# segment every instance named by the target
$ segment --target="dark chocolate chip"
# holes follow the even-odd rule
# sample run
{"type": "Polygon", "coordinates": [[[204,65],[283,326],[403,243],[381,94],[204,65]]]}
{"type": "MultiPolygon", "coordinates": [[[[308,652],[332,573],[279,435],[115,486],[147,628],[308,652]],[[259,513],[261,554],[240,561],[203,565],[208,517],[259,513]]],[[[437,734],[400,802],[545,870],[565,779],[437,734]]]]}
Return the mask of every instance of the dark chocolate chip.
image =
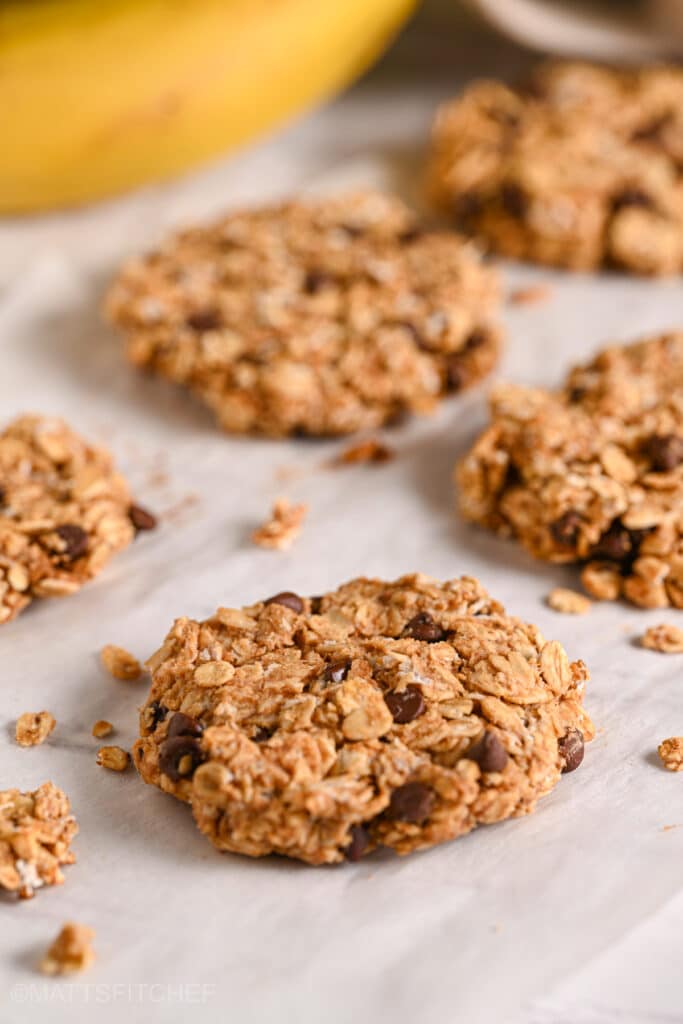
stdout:
{"type": "Polygon", "coordinates": [[[304,604],[301,598],[293,592],[281,592],[264,601],[264,605],[277,604],[282,605],[299,614],[303,612],[304,608],[304,604]]]}
{"type": "Polygon", "coordinates": [[[673,434],[666,435],[654,435],[646,443],[645,450],[655,472],[669,472],[673,470],[683,462],[683,438],[673,434]]]}
{"type": "Polygon", "coordinates": [[[273,731],[267,728],[263,727],[258,727],[256,733],[251,737],[252,741],[256,743],[260,743],[265,741],[269,739],[273,735],[273,731]]]}
{"type": "Polygon", "coordinates": [[[420,612],[413,617],[405,626],[402,636],[431,643],[440,641],[445,638],[446,633],[432,618],[427,612],[420,612]]]}
{"type": "Polygon", "coordinates": [[[322,605],[323,600],[321,596],[314,596],[309,599],[310,603],[311,610],[311,614],[318,615],[321,613],[322,605]]]}
{"type": "Polygon", "coordinates": [[[433,807],[435,798],[432,790],[424,784],[419,782],[411,782],[399,787],[392,792],[389,805],[386,814],[389,819],[414,823],[421,823],[428,817],[433,807]]]}
{"type": "Polygon", "coordinates": [[[164,721],[168,715],[169,709],[157,701],[152,701],[144,710],[143,715],[145,726],[152,732],[157,726],[157,725],[164,721]]]}
{"type": "Polygon", "coordinates": [[[478,764],[482,772],[502,772],[509,760],[507,751],[496,735],[491,730],[486,730],[467,752],[465,756],[478,764]]]}
{"type": "Polygon", "coordinates": [[[190,778],[204,758],[198,739],[185,735],[178,735],[165,740],[160,749],[159,764],[159,770],[174,782],[190,778]]]}
{"type": "Polygon", "coordinates": [[[319,292],[330,285],[333,281],[332,276],[324,270],[313,270],[307,271],[304,281],[304,290],[306,294],[313,295],[319,292]]]}
{"type": "Polygon", "coordinates": [[[586,397],[587,393],[586,388],[579,386],[574,386],[569,390],[568,397],[569,402],[573,404],[579,403],[586,397]]]}
{"type": "Polygon", "coordinates": [[[214,330],[222,326],[222,318],[219,310],[215,308],[209,308],[196,311],[187,316],[186,321],[187,325],[193,329],[199,332],[214,330]]]}
{"type": "Polygon", "coordinates": [[[422,715],[426,709],[425,702],[420,688],[410,683],[403,691],[386,693],[383,697],[396,724],[405,724],[410,722],[422,715]]]}
{"type": "Polygon", "coordinates": [[[620,521],[616,520],[611,525],[608,530],[604,532],[597,543],[593,548],[591,553],[592,557],[605,559],[610,561],[623,562],[634,556],[634,536],[620,521]]]}
{"type": "Polygon", "coordinates": [[[582,520],[578,513],[572,510],[568,510],[554,522],[550,526],[550,531],[554,539],[560,544],[564,546],[573,546],[577,540],[582,520]]]}
{"type": "Polygon", "coordinates": [[[132,524],[137,532],[152,530],[156,528],[158,524],[157,518],[150,512],[141,506],[132,503],[128,510],[128,515],[132,524]]]}
{"type": "Polygon", "coordinates": [[[323,681],[328,682],[339,683],[346,679],[351,666],[351,659],[340,659],[329,664],[326,668],[323,674],[323,681]]]}
{"type": "Polygon", "coordinates": [[[64,549],[63,553],[64,558],[71,562],[75,561],[87,553],[88,547],[88,535],[81,527],[75,524],[64,524],[57,527],[55,531],[58,536],[64,545],[64,549]]]}
{"type": "Polygon", "coordinates": [[[176,712],[171,719],[168,728],[167,736],[170,738],[181,736],[185,736],[200,737],[203,732],[203,726],[195,719],[181,712],[176,712]]]}
{"type": "Polygon", "coordinates": [[[349,831],[350,841],[344,849],[344,854],[347,861],[354,862],[359,861],[367,848],[369,844],[369,835],[367,829],[362,825],[353,825],[349,831]]]}
{"type": "Polygon", "coordinates": [[[501,200],[503,208],[510,216],[516,219],[523,219],[527,212],[529,207],[528,197],[525,192],[517,183],[511,182],[507,182],[502,186],[501,193],[501,200]]]}
{"type": "Polygon", "coordinates": [[[578,768],[582,762],[584,757],[584,741],[582,733],[578,730],[571,728],[566,735],[559,740],[558,745],[559,754],[563,762],[562,772],[567,773],[571,772],[578,768]]]}
{"type": "Polygon", "coordinates": [[[0,507],[4,506],[5,502],[5,491],[3,487],[0,487],[0,507]]]}
{"type": "Polygon", "coordinates": [[[654,204],[652,197],[648,195],[645,191],[636,187],[632,187],[624,189],[612,197],[611,204],[612,212],[616,213],[627,207],[637,207],[647,209],[653,208],[654,204]]]}

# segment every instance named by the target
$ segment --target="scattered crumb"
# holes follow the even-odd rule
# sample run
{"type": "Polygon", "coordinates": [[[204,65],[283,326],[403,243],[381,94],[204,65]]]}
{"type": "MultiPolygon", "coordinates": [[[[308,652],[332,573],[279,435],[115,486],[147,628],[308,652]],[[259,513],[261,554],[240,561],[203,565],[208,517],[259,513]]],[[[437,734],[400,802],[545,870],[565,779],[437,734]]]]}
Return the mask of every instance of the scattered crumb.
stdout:
{"type": "Polygon", "coordinates": [[[663,653],[683,653],[683,629],[667,624],[660,624],[647,629],[640,642],[643,647],[663,653]]]}
{"type": "Polygon", "coordinates": [[[92,727],[92,736],[96,738],[103,738],[111,734],[113,730],[113,724],[106,720],[97,720],[92,727]]]}
{"type": "Polygon", "coordinates": [[[281,550],[287,550],[299,534],[308,511],[308,506],[304,504],[292,505],[286,498],[279,498],[274,502],[271,518],[253,532],[251,536],[252,542],[259,546],[281,550]]]}
{"type": "Polygon", "coordinates": [[[95,954],[91,944],[95,934],[94,930],[87,926],[73,922],[69,922],[65,924],[41,961],[39,966],[42,973],[50,975],[58,975],[74,973],[84,970],[91,966],[95,959],[95,954]]]}
{"type": "Polygon", "coordinates": [[[509,298],[510,303],[514,305],[532,305],[541,303],[547,301],[550,297],[552,293],[552,289],[549,285],[538,283],[538,284],[520,288],[515,290],[510,293],[509,298]]]}
{"type": "Polygon", "coordinates": [[[124,681],[136,681],[142,673],[142,668],[138,660],[126,650],[118,646],[109,644],[104,647],[100,653],[101,662],[108,673],[116,679],[124,681]]]}
{"type": "Polygon", "coordinates": [[[683,737],[671,737],[661,742],[658,747],[658,751],[660,758],[664,765],[668,770],[677,772],[683,770],[683,737]]]}
{"type": "Polygon", "coordinates": [[[682,826],[679,825],[681,824],[669,824],[671,825],[666,825],[661,827],[661,831],[664,832],[668,832],[676,829],[682,826]]]}
{"type": "Polygon", "coordinates": [[[98,750],[97,757],[97,764],[107,769],[118,772],[123,772],[128,768],[130,761],[130,754],[125,750],[118,746],[103,746],[98,750]]]}
{"type": "Polygon", "coordinates": [[[23,747],[29,747],[41,744],[46,740],[55,727],[56,721],[52,714],[47,711],[42,711],[38,713],[24,712],[17,721],[15,732],[16,742],[23,747]]]}
{"type": "Polygon", "coordinates": [[[333,466],[339,466],[362,463],[382,464],[392,460],[395,456],[394,450],[376,439],[367,439],[347,447],[331,461],[333,466]]]}
{"type": "Polygon", "coordinates": [[[547,597],[547,602],[550,608],[558,612],[569,614],[584,614],[591,610],[592,602],[588,598],[581,594],[570,589],[564,588],[554,588],[547,597]]]}

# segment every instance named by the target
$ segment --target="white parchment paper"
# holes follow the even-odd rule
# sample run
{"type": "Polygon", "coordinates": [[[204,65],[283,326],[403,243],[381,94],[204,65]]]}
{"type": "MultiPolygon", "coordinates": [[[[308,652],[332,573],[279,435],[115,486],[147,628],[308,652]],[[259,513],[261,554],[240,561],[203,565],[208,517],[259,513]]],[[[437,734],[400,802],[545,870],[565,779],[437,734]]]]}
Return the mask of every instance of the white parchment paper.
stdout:
{"type": "MultiPolygon", "coordinates": [[[[660,769],[655,750],[660,739],[683,731],[683,658],[646,652],[634,643],[648,624],[682,617],[604,604],[583,618],[556,615],[542,601],[554,584],[575,585],[575,572],[536,564],[516,547],[461,524],[453,513],[451,466],[485,421],[484,390],[446,404],[436,416],[386,433],[398,457],[384,467],[322,468],[340,444],[239,439],[220,435],[203,409],[165,383],[138,376],[122,359],[120,342],[100,320],[98,308],[105,283],[122,256],[156,240],[167,228],[239,203],[293,190],[351,183],[389,184],[412,197],[432,107],[470,71],[499,71],[524,61],[518,53],[462,39],[453,59],[443,34],[417,26],[418,49],[403,44],[380,72],[339,102],[247,154],[184,181],[85,211],[0,224],[0,409],[3,421],[25,409],[64,415],[85,434],[109,444],[142,502],[161,513],[163,528],[140,539],[77,597],[41,602],[0,633],[0,787],[32,788],[50,778],[70,794],[81,828],[66,884],[19,905],[0,899],[0,1022],[67,1020],[322,1022],[531,1022],[535,1024],[682,1021],[680,928],[683,920],[683,778],[660,769]],[[143,784],[132,770],[123,777],[97,768],[91,726],[100,717],[116,723],[115,743],[131,744],[147,685],[114,682],[98,667],[97,652],[107,642],[119,643],[143,658],[155,650],[176,614],[204,617],[220,604],[245,604],[284,588],[314,594],[358,574],[392,577],[417,569],[441,577],[473,573],[513,612],[538,624],[591,667],[588,706],[600,730],[580,770],[564,779],[531,817],[484,829],[439,849],[404,859],[381,853],[355,867],[316,869],[273,859],[257,861],[216,853],[199,834],[187,808],[143,784]],[[67,918],[92,925],[97,933],[98,965],[72,982],[48,982],[35,972],[38,956],[67,918]],[[247,537],[279,494],[310,502],[310,518],[297,545],[287,554],[256,550],[247,537]],[[54,712],[59,725],[44,747],[21,751],[11,737],[19,713],[45,708],[54,712]]],[[[683,324],[682,283],[554,274],[506,265],[508,287],[548,280],[553,292],[545,305],[505,308],[508,348],[500,373],[520,382],[553,384],[572,362],[588,357],[601,343],[683,324]]]]}

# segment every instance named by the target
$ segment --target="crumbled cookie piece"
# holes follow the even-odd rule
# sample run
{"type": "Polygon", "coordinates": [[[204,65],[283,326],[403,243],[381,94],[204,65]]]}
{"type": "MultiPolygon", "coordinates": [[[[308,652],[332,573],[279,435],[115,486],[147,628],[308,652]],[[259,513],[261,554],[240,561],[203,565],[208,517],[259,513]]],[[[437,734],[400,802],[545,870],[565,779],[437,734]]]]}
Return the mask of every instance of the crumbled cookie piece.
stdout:
{"type": "Polygon", "coordinates": [[[106,302],[107,315],[124,332],[129,360],[185,386],[211,408],[225,431],[282,436],[291,434],[340,435],[378,427],[405,412],[425,414],[433,410],[441,397],[475,383],[491,370],[499,355],[499,331],[489,322],[499,299],[497,278],[473,246],[450,232],[422,229],[402,201],[374,191],[231,213],[210,226],[190,229],[172,238],[157,251],[124,267],[106,302]]]}
{"type": "Polygon", "coordinates": [[[683,629],[669,624],[662,624],[648,628],[641,639],[641,645],[651,650],[666,653],[683,653],[683,629]]]}
{"type": "Polygon", "coordinates": [[[109,558],[132,541],[136,528],[131,518],[131,498],[126,481],[114,470],[109,453],[89,445],[60,420],[36,416],[21,416],[0,432],[0,623],[11,620],[36,597],[63,596],[74,593],[86,582],[99,573],[109,558]]]}
{"type": "Polygon", "coordinates": [[[52,714],[46,711],[36,713],[28,712],[23,713],[17,721],[15,729],[15,739],[20,746],[29,747],[41,744],[47,739],[56,726],[56,721],[52,714]]]}
{"type": "Polygon", "coordinates": [[[510,301],[512,305],[533,305],[542,303],[548,300],[552,292],[552,290],[549,285],[541,284],[537,284],[514,290],[510,295],[510,301]]]}
{"type": "Polygon", "coordinates": [[[547,602],[550,608],[556,611],[567,614],[576,614],[580,615],[585,614],[591,609],[592,603],[587,597],[570,589],[558,587],[552,590],[548,596],[547,602]]]}
{"type": "Polygon", "coordinates": [[[122,772],[126,771],[130,763],[130,754],[124,749],[119,746],[111,745],[113,746],[104,746],[99,749],[97,755],[97,764],[109,770],[117,772],[122,772]]]}
{"type": "Polygon", "coordinates": [[[92,727],[92,736],[96,738],[103,738],[111,734],[113,730],[113,724],[106,720],[97,720],[92,727]]]}
{"type": "Polygon", "coordinates": [[[441,583],[419,574],[390,583],[358,578],[328,594],[308,599],[286,591],[244,609],[222,608],[204,622],[178,618],[160,650],[148,662],[153,685],[140,719],[141,738],[134,744],[134,762],[144,780],[191,804],[198,826],[218,848],[258,857],[274,852],[316,864],[358,859],[381,844],[404,854],[465,834],[477,825],[525,814],[569,771],[576,769],[595,730],[582,705],[587,671],[581,662],[571,663],[559,642],[545,640],[536,628],[506,615],[475,579],[465,577],[441,583]]]}
{"type": "Polygon", "coordinates": [[[671,737],[661,742],[658,747],[658,751],[661,761],[668,770],[675,772],[683,770],[683,737],[671,737]]]}
{"type": "Polygon", "coordinates": [[[136,681],[142,673],[142,668],[138,660],[131,654],[123,648],[109,644],[101,649],[100,658],[103,666],[112,677],[122,681],[136,681]]]}
{"type": "Polygon", "coordinates": [[[515,258],[576,269],[615,265],[638,274],[669,274],[683,271],[683,69],[663,66],[634,69],[605,68],[578,62],[543,63],[526,86],[514,89],[495,81],[474,82],[459,98],[442,106],[435,120],[428,189],[436,203],[465,233],[481,237],[496,251],[515,258]]]}
{"type": "Polygon", "coordinates": [[[92,965],[95,959],[95,955],[92,945],[95,934],[94,930],[87,926],[69,921],[62,928],[40,963],[41,972],[48,975],[63,975],[83,971],[92,965]]]}
{"type": "Polygon", "coordinates": [[[76,858],[70,848],[71,841],[78,831],[76,820],[70,811],[69,801],[65,794],[48,781],[33,792],[23,793],[16,789],[0,791],[0,887],[24,898],[32,898],[35,890],[43,886],[61,884],[64,880],[61,867],[74,862],[76,858]]]}
{"type": "Polygon", "coordinates": [[[362,463],[382,464],[392,460],[395,454],[389,446],[373,438],[362,441],[347,447],[333,460],[333,465],[339,466],[362,463]]]}
{"type": "Polygon", "coordinates": [[[304,504],[293,505],[285,498],[279,498],[274,502],[271,517],[261,526],[254,530],[251,536],[252,542],[258,546],[280,550],[286,550],[290,548],[294,541],[299,536],[304,521],[308,512],[308,506],[304,504]]]}
{"type": "Polygon", "coordinates": [[[588,364],[571,370],[563,388],[554,392],[503,385],[493,391],[490,424],[457,468],[460,509],[467,519],[518,539],[535,557],[556,563],[583,562],[581,581],[592,598],[614,600],[621,596],[644,608],[683,607],[683,332],[674,332],[627,345],[606,348],[588,364]]]}

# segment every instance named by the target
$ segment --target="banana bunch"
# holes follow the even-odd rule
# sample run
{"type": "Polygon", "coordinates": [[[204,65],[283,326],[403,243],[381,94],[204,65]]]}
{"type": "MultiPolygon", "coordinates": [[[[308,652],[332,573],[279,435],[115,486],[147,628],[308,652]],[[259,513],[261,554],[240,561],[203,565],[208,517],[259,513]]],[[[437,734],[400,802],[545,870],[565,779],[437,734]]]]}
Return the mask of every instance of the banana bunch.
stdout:
{"type": "Polygon", "coordinates": [[[414,5],[415,0],[0,0],[0,213],[26,212],[84,202],[173,174],[242,143],[350,81],[378,55],[414,5]]]}

